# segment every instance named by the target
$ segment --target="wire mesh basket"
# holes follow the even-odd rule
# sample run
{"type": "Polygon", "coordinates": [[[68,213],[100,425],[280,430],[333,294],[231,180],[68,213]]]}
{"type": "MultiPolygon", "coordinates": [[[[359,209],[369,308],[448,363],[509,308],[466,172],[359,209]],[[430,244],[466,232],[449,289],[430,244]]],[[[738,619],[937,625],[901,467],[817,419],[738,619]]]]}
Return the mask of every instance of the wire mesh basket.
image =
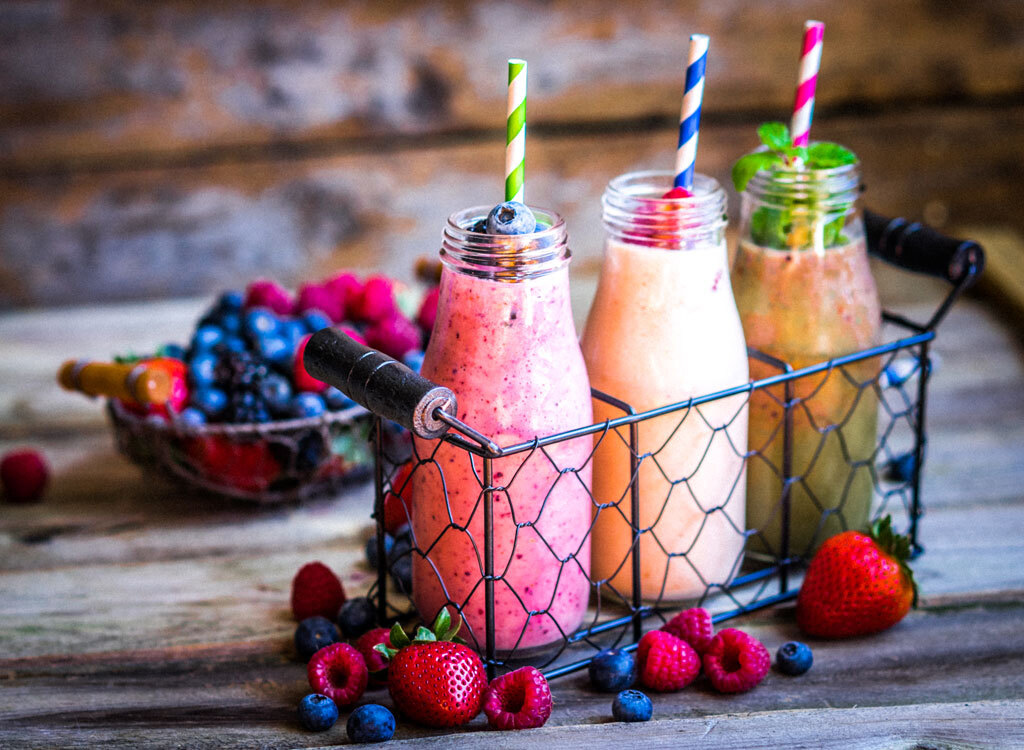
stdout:
{"type": "Polygon", "coordinates": [[[250,424],[210,424],[194,427],[157,417],[142,416],[127,409],[118,400],[110,399],[107,406],[119,450],[137,465],[198,489],[219,495],[262,504],[292,502],[330,494],[347,484],[368,479],[372,472],[373,458],[368,438],[373,419],[363,407],[357,406],[315,417],[250,424]]]}
{"type": "Polygon", "coordinates": [[[944,314],[981,271],[984,256],[977,244],[949,239],[919,225],[866,213],[869,252],[902,268],[943,278],[953,286],[930,320],[920,323],[885,312],[882,344],[798,369],[753,349],[748,355],[771,368],[773,374],[723,390],[642,412],[596,389],[593,398],[613,406],[621,416],[513,445],[500,445],[458,419],[453,393],[421,378],[384,355],[325,330],[315,335],[306,351],[306,368],[373,411],[378,560],[387,560],[383,511],[389,494],[411,500],[411,540],[380,567],[373,592],[381,622],[417,612],[428,623],[443,606],[463,617],[463,637],[480,651],[490,674],[527,662],[544,670],[548,679],[584,668],[597,650],[614,646],[634,649],[649,619],[656,627],[684,606],[706,606],[716,622],[793,598],[798,592],[797,573],[825,537],[889,513],[920,554],[917,525],[921,516],[921,469],[924,458],[927,384],[931,370],[930,345],[944,314]],[[729,512],[729,499],[702,497],[693,489],[712,444],[733,452],[742,464],[735,486],[749,473],[749,492],[773,493],[763,523],[751,529],[729,512]],[[696,423],[705,436],[693,469],[677,477],[658,462],[662,448],[641,453],[638,433],[656,420],[672,420],[671,435],[696,423]],[[599,448],[606,445],[628,457],[631,480],[620,497],[596,498],[585,478],[599,448]],[[590,497],[592,523],[569,545],[557,526],[559,489],[568,485],[590,497]],[[778,427],[751,446],[729,440],[729,422],[744,409],[774,409],[778,427]],[[589,547],[595,525],[607,514],[630,530],[625,549],[589,547]],[[665,496],[653,518],[641,513],[641,472],[654,470],[664,475],[665,496]],[[682,502],[698,520],[687,540],[659,538],[662,522],[682,502]],[[700,556],[701,540],[714,533],[716,546],[732,550],[726,564],[711,571],[700,556]],[[446,476],[473,476],[475,501],[453,503],[446,476]],[[412,601],[389,582],[389,574],[406,559],[413,561],[412,601]],[[401,423],[419,437],[399,446],[385,439],[388,419],[401,423]],[[642,574],[641,559],[652,554],[665,562],[662,580],[642,574]],[[693,584],[682,594],[667,594],[666,579],[682,570],[693,584]],[[590,555],[616,555],[609,575],[593,576],[590,555]],[[844,392],[842,413],[818,408],[826,397],[834,407],[836,388],[844,392]],[[517,497],[542,500],[537,509],[517,513],[517,497]],[[593,443],[583,454],[560,449],[580,440],[593,443]],[[797,543],[794,531],[814,519],[804,540],[797,543]],[[547,476],[548,486],[537,488],[537,476],[547,476]],[[584,455],[582,461],[566,462],[566,455],[584,455]]]}

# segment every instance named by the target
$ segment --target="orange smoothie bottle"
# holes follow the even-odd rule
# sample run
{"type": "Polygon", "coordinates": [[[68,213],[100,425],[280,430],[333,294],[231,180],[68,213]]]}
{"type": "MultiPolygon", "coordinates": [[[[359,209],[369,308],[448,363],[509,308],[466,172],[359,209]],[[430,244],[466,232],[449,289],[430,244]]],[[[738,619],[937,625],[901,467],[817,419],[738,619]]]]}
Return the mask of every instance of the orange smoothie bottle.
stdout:
{"type": "MultiPolygon", "coordinates": [[[[863,221],[856,200],[861,188],[857,162],[823,169],[790,167],[781,162],[752,176],[743,193],[740,238],[732,270],[732,281],[748,345],[800,368],[872,346],[877,341],[881,320],[880,304],[867,257],[863,221]]],[[[874,358],[794,381],[793,442],[788,553],[808,555],[825,539],[841,531],[865,527],[870,514],[873,486],[870,468],[876,443],[877,397],[871,385],[880,365],[874,358]]],[[[782,555],[782,385],[753,393],[750,406],[750,449],[759,453],[749,460],[747,527],[758,532],[751,539],[749,548],[782,555]]],[[[779,373],[777,369],[751,358],[751,376],[756,379],[779,373]]]]}
{"type": "MultiPolygon", "coordinates": [[[[626,402],[639,412],[747,383],[748,369],[744,338],[730,284],[726,242],[726,193],[713,178],[695,175],[692,198],[661,199],[674,179],[670,172],[636,172],[611,180],[602,199],[607,240],[599,285],[581,343],[593,387],[626,402]]],[[[716,584],[724,585],[737,573],[743,555],[746,476],[743,456],[747,445],[747,397],[741,394],[639,422],[640,582],[645,600],[675,600],[700,596],[716,584]]],[[[596,508],[592,538],[592,576],[625,597],[632,593],[630,466],[628,432],[620,427],[622,440],[611,431],[599,440],[593,463],[593,495],[596,508]]],[[[596,421],[622,416],[623,412],[597,399],[593,402],[596,421]]]]}

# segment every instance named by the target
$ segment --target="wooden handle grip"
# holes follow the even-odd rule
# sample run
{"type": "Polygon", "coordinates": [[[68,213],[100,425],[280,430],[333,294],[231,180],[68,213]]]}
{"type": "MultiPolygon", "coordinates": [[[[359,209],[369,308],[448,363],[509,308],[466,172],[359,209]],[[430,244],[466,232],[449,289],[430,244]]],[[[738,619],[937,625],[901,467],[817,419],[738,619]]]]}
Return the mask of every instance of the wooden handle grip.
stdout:
{"type": "Polygon", "coordinates": [[[168,374],[162,370],[146,367],[144,363],[129,364],[90,362],[86,360],[67,360],[58,371],[57,380],[63,388],[83,393],[90,396],[100,396],[123,399],[145,405],[162,405],[171,397],[172,383],[168,374]]]}

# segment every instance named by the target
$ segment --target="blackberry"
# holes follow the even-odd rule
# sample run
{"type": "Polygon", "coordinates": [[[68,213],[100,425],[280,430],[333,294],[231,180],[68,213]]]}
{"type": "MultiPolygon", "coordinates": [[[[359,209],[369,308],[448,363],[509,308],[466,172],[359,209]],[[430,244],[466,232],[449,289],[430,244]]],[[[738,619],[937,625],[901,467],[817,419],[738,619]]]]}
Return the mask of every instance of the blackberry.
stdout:
{"type": "Polygon", "coordinates": [[[216,381],[231,393],[242,391],[257,391],[269,372],[269,367],[254,354],[248,351],[236,352],[219,347],[218,352],[220,356],[215,373],[216,381]]]}
{"type": "Polygon", "coordinates": [[[230,401],[230,421],[234,423],[263,423],[271,420],[270,411],[265,400],[259,393],[248,390],[240,390],[231,394],[230,401]]]}

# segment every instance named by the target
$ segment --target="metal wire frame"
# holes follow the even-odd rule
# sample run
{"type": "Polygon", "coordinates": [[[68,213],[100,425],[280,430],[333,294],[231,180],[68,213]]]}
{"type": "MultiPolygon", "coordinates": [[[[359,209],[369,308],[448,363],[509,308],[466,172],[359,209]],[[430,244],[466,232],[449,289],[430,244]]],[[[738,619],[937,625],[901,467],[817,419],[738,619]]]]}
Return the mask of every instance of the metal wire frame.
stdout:
{"type": "MultiPolygon", "coordinates": [[[[640,412],[627,403],[593,388],[592,397],[622,412],[622,416],[503,447],[455,417],[438,413],[452,428],[436,445],[432,455],[417,457],[419,464],[430,464],[443,443],[465,451],[476,475],[475,456],[482,460],[478,480],[483,513],[482,573],[486,614],[483,637],[472,635],[482,647],[484,662],[491,677],[515,660],[497,652],[495,617],[495,584],[505,577],[495,571],[494,494],[506,489],[494,483],[494,461],[524,455],[520,468],[540,451],[560,473],[577,469],[560,469],[545,448],[583,437],[596,436],[599,442],[626,429],[630,456],[629,517],[633,537],[629,555],[631,590],[629,597],[614,591],[629,613],[601,619],[602,593],[609,581],[590,581],[597,598],[597,612],[590,625],[566,633],[559,627],[563,642],[554,657],[543,656],[544,675],[550,679],[582,670],[592,658],[557,661],[570,645],[587,644],[597,651],[597,638],[620,631],[614,642],[627,650],[634,650],[642,634],[644,621],[677,608],[658,602],[646,605],[642,588],[640,537],[651,529],[642,529],[639,466],[650,455],[640,455],[638,425],[667,414],[700,414],[699,407],[731,397],[746,397],[776,386],[782,387],[781,537],[778,551],[769,564],[720,584],[708,583],[736,605],[712,616],[716,623],[795,598],[799,590],[792,583],[792,572],[806,562],[806,550],[792,551],[790,540],[792,489],[805,480],[793,474],[794,415],[809,400],[795,397],[795,384],[818,375],[823,376],[816,393],[830,377],[842,377],[861,394],[870,388],[890,421],[867,461],[860,461],[870,473],[873,492],[881,485],[875,464],[894,457],[889,441],[892,430],[901,420],[910,425],[913,438],[907,530],[915,555],[923,551],[918,539],[919,521],[923,511],[921,496],[921,470],[925,456],[927,383],[931,372],[929,347],[939,325],[954,302],[975,277],[969,272],[954,286],[927,323],[922,324],[888,312],[883,313],[883,320],[907,334],[873,347],[800,368],[750,348],[748,356],[778,371],[773,375],[719,391],[640,412]],[[903,352],[911,352],[917,364],[900,381],[886,380],[887,367],[903,352]],[[875,358],[885,363],[869,381],[856,381],[845,368],[875,358]],[[884,395],[892,388],[901,396],[902,408],[892,409],[884,395]],[[736,598],[736,589],[754,587],[754,595],[744,602],[736,598]],[[916,375],[916,392],[909,398],[904,388],[916,375]],[[768,593],[773,580],[778,586],[768,593]]],[[[388,455],[381,437],[385,431],[383,419],[375,417],[375,509],[378,559],[386,560],[383,519],[386,492],[403,492],[402,487],[391,487],[389,475],[402,459],[388,455]]],[[[380,565],[374,590],[380,622],[410,613],[388,599],[388,566],[380,565]]],[[[841,422],[815,426],[825,438],[842,425],[856,407],[856,402],[841,422]]],[[[434,543],[422,547],[415,540],[409,553],[428,561],[434,543]]],[[[455,603],[447,592],[448,604],[460,611],[473,595],[455,603]]],[[[884,493],[881,511],[885,511],[892,495],[906,487],[884,493]]],[[[450,525],[466,533],[469,527],[456,525],[449,506],[450,525]]],[[[851,457],[839,431],[840,446],[848,462],[851,457]]],[[[530,611],[519,597],[528,618],[548,613],[530,611]]],[[[744,463],[757,454],[757,450],[743,453],[744,463]]],[[[584,465],[593,459],[594,447],[584,465]]],[[[757,531],[740,531],[749,537],[757,531]]]]}

